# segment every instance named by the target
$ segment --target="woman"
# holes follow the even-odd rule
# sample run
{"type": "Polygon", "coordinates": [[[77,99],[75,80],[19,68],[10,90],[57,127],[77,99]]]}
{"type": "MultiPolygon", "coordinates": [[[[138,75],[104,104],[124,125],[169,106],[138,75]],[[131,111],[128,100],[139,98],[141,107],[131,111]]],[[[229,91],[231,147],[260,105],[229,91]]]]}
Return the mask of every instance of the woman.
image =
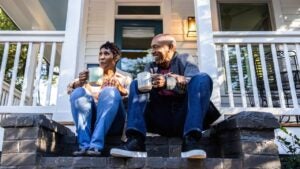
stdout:
{"type": "Polygon", "coordinates": [[[78,135],[79,149],[72,154],[75,156],[81,156],[85,155],[92,156],[100,156],[104,146],[104,142],[106,134],[118,135],[122,134],[125,118],[125,112],[122,100],[124,98],[128,95],[128,87],[131,81],[131,77],[116,69],[116,64],[120,57],[121,52],[115,44],[110,42],[107,42],[100,47],[99,58],[99,65],[103,70],[103,77],[96,87],[86,82],[88,78],[88,70],[79,73],[79,78],[68,85],[68,93],[70,94],[71,110],[76,127],[76,131],[78,135]],[[90,87],[99,89],[98,92],[94,93],[90,91],[90,87]]]}

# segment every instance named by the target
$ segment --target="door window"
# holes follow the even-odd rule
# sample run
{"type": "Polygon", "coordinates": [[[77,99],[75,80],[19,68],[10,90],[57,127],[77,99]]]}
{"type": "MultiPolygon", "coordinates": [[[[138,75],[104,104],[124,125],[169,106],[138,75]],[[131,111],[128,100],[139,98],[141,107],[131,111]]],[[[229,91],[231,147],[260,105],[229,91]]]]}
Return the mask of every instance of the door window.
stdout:
{"type": "Polygon", "coordinates": [[[151,41],[154,36],[162,32],[162,21],[138,20],[116,20],[116,24],[115,41],[118,46],[122,51],[122,56],[120,60],[117,65],[117,67],[124,71],[131,73],[135,77],[137,73],[143,71],[145,64],[152,61],[152,57],[149,48],[150,50],[151,41]]]}

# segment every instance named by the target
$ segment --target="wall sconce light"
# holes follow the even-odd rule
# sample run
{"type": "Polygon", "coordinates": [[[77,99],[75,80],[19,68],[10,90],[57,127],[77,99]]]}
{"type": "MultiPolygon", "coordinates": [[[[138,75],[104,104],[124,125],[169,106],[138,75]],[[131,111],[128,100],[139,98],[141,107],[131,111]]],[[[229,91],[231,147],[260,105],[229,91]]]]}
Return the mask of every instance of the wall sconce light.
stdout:
{"type": "Polygon", "coordinates": [[[196,24],[195,17],[188,16],[190,17],[187,18],[188,24],[188,28],[187,37],[196,37],[196,31],[197,29],[196,24]]]}

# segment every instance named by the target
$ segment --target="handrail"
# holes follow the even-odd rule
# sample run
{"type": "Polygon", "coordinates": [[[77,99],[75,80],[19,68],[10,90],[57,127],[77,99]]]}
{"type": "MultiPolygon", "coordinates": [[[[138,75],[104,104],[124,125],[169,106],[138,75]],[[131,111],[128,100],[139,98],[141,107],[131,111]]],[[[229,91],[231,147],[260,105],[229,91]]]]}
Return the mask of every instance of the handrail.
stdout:
{"type": "Polygon", "coordinates": [[[62,42],[64,41],[65,31],[0,31],[0,42],[41,42],[62,42]]]}
{"type": "Polygon", "coordinates": [[[214,32],[213,34],[215,43],[227,43],[231,44],[238,43],[299,43],[300,41],[300,31],[287,32],[275,31],[255,31],[251,32],[239,31],[229,31],[227,32],[214,32]]]}

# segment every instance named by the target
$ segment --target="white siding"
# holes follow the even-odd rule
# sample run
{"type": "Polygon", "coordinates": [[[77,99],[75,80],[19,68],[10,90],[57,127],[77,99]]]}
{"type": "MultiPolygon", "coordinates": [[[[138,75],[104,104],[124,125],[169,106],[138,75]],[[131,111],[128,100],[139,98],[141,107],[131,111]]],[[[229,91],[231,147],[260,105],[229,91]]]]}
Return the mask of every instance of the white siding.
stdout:
{"type": "Polygon", "coordinates": [[[300,1],[298,0],[280,0],[280,3],[283,16],[284,23],[284,27],[288,30],[300,31],[300,1]]]}
{"type": "MultiPolygon", "coordinates": [[[[113,28],[113,26],[105,25],[107,23],[106,19],[110,19],[112,18],[107,16],[107,10],[115,10],[113,9],[107,9],[108,0],[89,0],[86,25],[86,29],[85,40],[86,38],[85,46],[86,46],[84,51],[85,59],[85,63],[97,63],[97,57],[99,50],[99,46],[107,40],[105,33],[107,27],[113,28]]],[[[196,55],[196,38],[186,38],[186,21],[188,16],[194,16],[194,0],[171,0],[172,19],[170,28],[171,29],[164,33],[169,33],[176,37],[176,39],[178,42],[178,50],[181,52],[187,52],[193,54],[191,55],[196,55]]]]}
{"type": "Polygon", "coordinates": [[[105,30],[106,12],[106,10],[110,10],[111,9],[106,9],[106,0],[90,0],[89,3],[87,10],[88,10],[87,14],[86,31],[85,40],[86,38],[85,47],[85,63],[98,63],[97,58],[99,50],[100,45],[104,43],[106,41],[105,30]]]}
{"type": "Polygon", "coordinates": [[[185,52],[189,53],[193,55],[196,55],[197,49],[196,38],[194,37],[191,38],[187,37],[187,17],[190,16],[195,16],[194,9],[194,1],[192,0],[172,0],[172,9],[171,7],[172,15],[172,19],[170,28],[169,32],[165,32],[171,34],[176,38],[178,45],[177,43],[177,48],[179,52],[185,52]]]}

